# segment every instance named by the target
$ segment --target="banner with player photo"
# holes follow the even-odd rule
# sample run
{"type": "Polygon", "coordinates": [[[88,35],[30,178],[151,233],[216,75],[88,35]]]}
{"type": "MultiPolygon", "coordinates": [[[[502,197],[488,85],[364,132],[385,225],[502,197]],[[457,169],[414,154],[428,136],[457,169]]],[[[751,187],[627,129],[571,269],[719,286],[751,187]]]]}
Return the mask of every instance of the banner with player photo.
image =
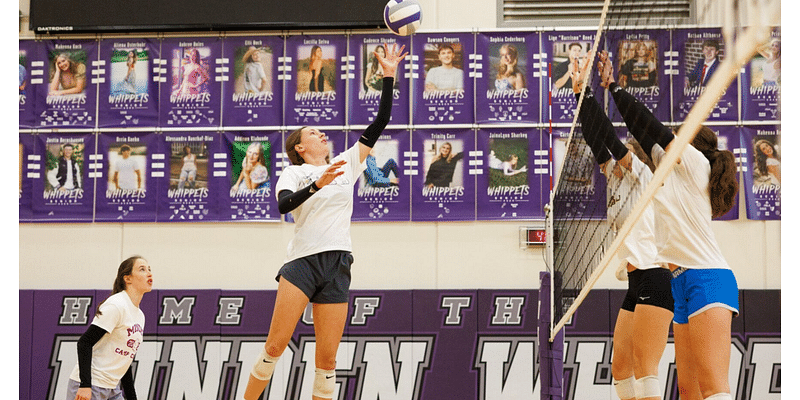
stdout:
{"type": "Polygon", "coordinates": [[[580,68],[585,65],[587,52],[593,49],[596,31],[571,31],[543,32],[541,36],[542,50],[542,62],[546,63],[547,67],[543,76],[543,87],[541,100],[542,112],[542,122],[551,122],[555,124],[572,124],[577,106],[577,101],[574,94],[570,74],[573,68],[573,62],[577,60],[580,68]]]}
{"type": "Polygon", "coordinates": [[[779,26],[772,30],[770,41],[758,49],[758,53],[744,68],[744,73],[740,75],[742,84],[741,88],[742,98],[742,120],[749,121],[781,120],[780,106],[781,86],[781,30],[779,26]]]}
{"type": "Polygon", "coordinates": [[[91,170],[97,179],[96,208],[95,222],[155,222],[158,192],[156,183],[163,160],[159,159],[160,150],[159,139],[155,133],[125,132],[101,132],[98,137],[98,152],[92,159],[91,170]]]}
{"type": "MultiPolygon", "coordinates": [[[[412,164],[409,160],[411,137],[409,130],[392,130],[388,129],[383,131],[379,139],[365,161],[366,169],[361,175],[355,186],[355,194],[352,221],[409,221],[411,208],[410,202],[412,189],[408,171],[412,164]]],[[[348,137],[350,145],[357,143],[362,131],[350,131],[348,137]]]]}
{"type": "Polygon", "coordinates": [[[780,126],[770,125],[755,127],[740,127],[742,150],[740,156],[741,167],[744,177],[745,199],[747,207],[747,218],[754,220],[781,220],[781,130],[780,126]]]}
{"type": "Polygon", "coordinates": [[[35,108],[38,117],[37,128],[94,128],[96,124],[97,85],[99,73],[98,64],[98,45],[96,40],[68,40],[43,40],[44,48],[44,58],[35,61],[43,61],[47,67],[44,72],[47,83],[46,89],[37,91],[36,104],[35,108]]]}
{"type": "Polygon", "coordinates": [[[87,133],[42,133],[34,136],[35,143],[33,157],[28,157],[27,169],[32,172],[29,176],[32,181],[31,199],[33,218],[34,222],[91,222],[93,217],[95,184],[96,180],[90,171],[96,146],[95,134],[87,133]]]}
{"type": "MultiPolygon", "coordinates": [[[[614,69],[614,74],[617,83],[646,106],[659,121],[671,121],[670,76],[678,71],[677,67],[673,65],[673,58],[670,46],[670,32],[666,30],[647,29],[634,32],[618,30],[609,30],[606,37],[607,43],[605,48],[609,51],[614,69]]],[[[622,118],[613,100],[609,100],[609,118],[615,122],[622,122],[622,118]]],[[[595,60],[595,70],[597,65],[597,60],[595,60]]]]}
{"type": "Polygon", "coordinates": [[[159,126],[163,128],[183,128],[216,127],[221,125],[220,113],[221,107],[221,82],[222,77],[218,62],[222,57],[222,39],[218,37],[190,37],[188,38],[163,38],[161,45],[161,57],[162,61],[160,92],[159,126]]]}
{"type": "Polygon", "coordinates": [[[347,64],[347,37],[342,35],[301,35],[287,37],[283,68],[283,77],[285,94],[284,123],[290,126],[323,125],[345,126],[346,96],[346,81],[347,73],[344,69],[347,64]]]}
{"type": "MultiPolygon", "coordinates": [[[[391,47],[396,45],[398,49],[405,45],[403,52],[411,53],[410,37],[402,37],[394,35],[369,35],[357,34],[349,36],[348,77],[350,83],[348,101],[349,106],[348,125],[368,125],[372,123],[378,111],[383,82],[383,70],[373,53],[378,53],[382,56],[386,55],[386,46],[391,47]]],[[[410,67],[410,54],[401,64],[395,77],[390,125],[408,125],[410,121],[410,67]]]]}
{"type": "Polygon", "coordinates": [[[541,69],[539,61],[539,34],[526,32],[477,33],[475,64],[475,123],[539,123],[541,118],[538,103],[540,101],[541,69]]]}
{"type": "Polygon", "coordinates": [[[19,176],[19,222],[30,222],[32,219],[32,210],[31,208],[33,179],[37,179],[41,177],[42,171],[38,162],[42,156],[36,152],[36,139],[34,135],[25,133],[19,133],[19,168],[18,172],[19,176]]]}
{"type": "Polygon", "coordinates": [[[280,214],[277,207],[277,201],[274,190],[277,181],[276,168],[276,153],[282,152],[282,135],[280,131],[251,131],[247,132],[225,132],[223,136],[226,159],[222,160],[214,159],[214,164],[222,162],[228,166],[224,172],[216,172],[219,177],[224,180],[228,193],[222,193],[219,199],[220,203],[220,219],[235,221],[280,221],[280,214]]]}
{"type": "MultiPolygon", "coordinates": [[[[740,131],[739,128],[732,126],[716,126],[711,128],[716,134],[718,138],[718,150],[724,150],[731,151],[735,156],[742,153],[739,135],[740,131]]],[[[723,215],[713,219],[716,220],[735,220],[739,219],[739,191],[737,191],[732,209],[723,215]]],[[[740,185],[742,185],[742,180],[737,172],[736,177],[740,185]]]]}
{"type": "Polygon", "coordinates": [[[568,151],[567,142],[569,135],[569,128],[552,129],[552,151],[553,173],[555,188],[561,204],[569,204],[567,211],[571,213],[569,217],[589,219],[606,219],[606,179],[601,172],[591,151],[579,132],[574,134],[568,151]],[[559,177],[556,184],[555,177],[559,177]],[[561,174],[562,167],[565,172],[561,174]]]}
{"type": "Polygon", "coordinates": [[[542,135],[540,129],[534,128],[523,129],[515,128],[484,128],[477,131],[477,169],[476,173],[477,183],[477,220],[533,219],[544,219],[544,205],[549,202],[549,153],[550,145],[549,136],[542,135]]]}
{"type": "Polygon", "coordinates": [[[36,126],[37,118],[36,105],[37,99],[43,95],[38,94],[46,84],[44,78],[44,74],[47,64],[43,55],[41,54],[43,49],[39,42],[31,40],[19,40],[19,128],[31,128],[36,126]]]}
{"type": "Polygon", "coordinates": [[[220,203],[223,195],[227,195],[224,175],[227,165],[221,135],[215,132],[166,132],[158,137],[161,145],[158,156],[158,171],[154,170],[153,174],[158,191],[157,222],[167,222],[218,221],[220,217],[220,203]]]}
{"type": "Polygon", "coordinates": [[[228,127],[245,126],[283,126],[283,81],[279,79],[279,67],[284,54],[284,39],[278,36],[254,36],[252,37],[229,37],[224,39],[224,56],[221,61],[223,81],[223,125],[228,127]]]}
{"type": "Polygon", "coordinates": [[[414,89],[412,94],[414,115],[413,122],[417,125],[446,124],[470,124],[474,122],[474,76],[475,54],[473,33],[446,33],[430,34],[414,34],[413,39],[413,52],[406,60],[411,66],[414,89]]]}
{"type": "Polygon", "coordinates": [[[100,40],[99,86],[98,126],[102,128],[111,127],[158,127],[159,95],[159,86],[161,66],[160,61],[160,40],[152,38],[125,38],[100,40]]]}
{"type": "Polygon", "coordinates": [[[471,129],[414,130],[413,136],[409,172],[412,176],[411,182],[412,202],[412,221],[475,221],[475,175],[480,169],[475,151],[475,132],[471,129]]]}
{"type": "MultiPolygon", "coordinates": [[[[673,75],[673,117],[675,121],[683,121],[702,93],[716,70],[725,57],[725,43],[720,28],[698,28],[694,29],[677,29],[673,31],[673,56],[677,56],[678,66],[677,74],[673,75]]],[[[725,91],[707,117],[706,121],[737,121],[739,117],[737,84],[732,83],[725,91]]]]}

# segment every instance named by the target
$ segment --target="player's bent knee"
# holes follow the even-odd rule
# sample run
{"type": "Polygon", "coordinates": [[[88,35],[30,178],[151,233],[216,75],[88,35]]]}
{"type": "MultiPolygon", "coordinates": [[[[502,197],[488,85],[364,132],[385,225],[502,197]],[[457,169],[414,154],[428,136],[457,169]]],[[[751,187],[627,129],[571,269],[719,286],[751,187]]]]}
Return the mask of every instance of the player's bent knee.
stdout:
{"type": "Polygon", "coordinates": [[[332,399],[335,388],[336,378],[335,369],[327,370],[316,368],[315,371],[314,388],[312,394],[317,397],[328,399],[332,399]]]}
{"type": "Polygon", "coordinates": [[[631,399],[636,397],[635,389],[634,388],[635,378],[632,376],[626,379],[620,380],[613,379],[613,384],[618,396],[622,399],[631,399]]]}
{"type": "Polygon", "coordinates": [[[732,400],[732,396],[728,393],[718,393],[711,396],[705,398],[704,400],[732,400]]]}
{"type": "Polygon", "coordinates": [[[661,393],[659,381],[657,376],[651,376],[653,375],[640,378],[636,380],[634,386],[635,394],[637,398],[645,398],[656,397],[661,398],[661,393]]]}
{"type": "Polygon", "coordinates": [[[263,381],[270,380],[272,376],[279,357],[275,357],[271,356],[267,353],[265,349],[263,349],[252,369],[251,374],[256,378],[263,381]]]}

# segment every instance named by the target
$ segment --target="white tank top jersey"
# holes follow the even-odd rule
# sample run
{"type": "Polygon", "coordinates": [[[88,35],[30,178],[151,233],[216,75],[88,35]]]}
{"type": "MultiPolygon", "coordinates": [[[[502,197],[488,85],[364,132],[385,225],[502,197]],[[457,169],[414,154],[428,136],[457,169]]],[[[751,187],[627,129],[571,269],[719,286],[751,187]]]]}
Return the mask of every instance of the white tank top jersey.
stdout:
{"type": "MultiPolygon", "coordinates": [[[[709,190],[710,164],[704,155],[692,146],[688,145],[681,156],[680,161],[668,175],[663,185],[655,194],[654,207],[656,222],[656,241],[658,249],[658,262],[668,263],[687,268],[715,268],[730,269],[718,245],[711,227],[712,215],[709,190]]],[[[666,153],[659,145],[654,145],[652,152],[654,162],[659,165],[666,153]]]]}
{"type": "MultiPolygon", "coordinates": [[[[621,179],[614,175],[613,171],[617,164],[616,160],[610,159],[603,174],[607,177],[607,215],[609,222],[614,223],[615,232],[621,227],[652,178],[653,174],[647,166],[631,153],[631,171],[619,166],[624,173],[621,179]]],[[[618,253],[618,257],[624,261],[618,266],[615,274],[619,280],[627,280],[627,264],[629,263],[638,269],[649,269],[662,267],[656,262],[657,252],[655,237],[655,224],[652,203],[645,210],[624,241],[618,253]]]]}
{"type": "MultiPolygon", "coordinates": [[[[143,331],[145,323],[144,313],[134,305],[126,292],[122,291],[111,296],[100,306],[101,315],[95,316],[92,323],[103,329],[107,332],[93,348],[92,353],[92,385],[103,388],[112,389],[118,386],[120,380],[130,366],[143,339],[143,331]]],[[[80,382],[80,373],[77,363],[70,376],[72,380],[80,382]]]]}
{"type": "MultiPolygon", "coordinates": [[[[347,162],[339,169],[345,172],[329,184],[323,187],[291,212],[295,222],[295,234],[288,246],[285,262],[322,252],[335,250],[344,251],[352,251],[350,228],[353,207],[354,185],[362,172],[366,169],[366,164],[359,161],[359,146],[356,144],[330,161],[334,163],[342,159],[347,162]]],[[[320,178],[329,165],[318,166],[305,164],[290,166],[283,170],[276,185],[276,196],[283,190],[297,191],[308,186],[320,178]]]]}

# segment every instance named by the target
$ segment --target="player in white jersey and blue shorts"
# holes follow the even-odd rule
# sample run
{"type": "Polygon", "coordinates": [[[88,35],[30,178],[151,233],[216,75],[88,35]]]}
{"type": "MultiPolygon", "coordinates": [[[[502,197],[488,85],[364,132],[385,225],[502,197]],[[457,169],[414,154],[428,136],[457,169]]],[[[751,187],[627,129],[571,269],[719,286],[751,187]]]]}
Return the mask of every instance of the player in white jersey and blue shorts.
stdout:
{"type": "MultiPolygon", "coordinates": [[[[656,224],[657,262],[668,265],[673,274],[672,289],[675,305],[673,324],[679,392],[682,400],[732,400],[728,379],[731,341],[731,319],[738,314],[738,287],[734,276],[719,247],[711,227],[712,218],[724,215],[732,208],[738,187],[735,158],[731,152],[718,150],[716,133],[702,125],[691,143],[682,153],[678,162],[669,174],[653,200],[656,224]]],[[[664,126],[644,105],[614,82],[613,69],[607,53],[602,52],[599,65],[602,86],[607,87],[629,130],[658,166],[661,162],[674,138],[672,131],[664,126]]]]}

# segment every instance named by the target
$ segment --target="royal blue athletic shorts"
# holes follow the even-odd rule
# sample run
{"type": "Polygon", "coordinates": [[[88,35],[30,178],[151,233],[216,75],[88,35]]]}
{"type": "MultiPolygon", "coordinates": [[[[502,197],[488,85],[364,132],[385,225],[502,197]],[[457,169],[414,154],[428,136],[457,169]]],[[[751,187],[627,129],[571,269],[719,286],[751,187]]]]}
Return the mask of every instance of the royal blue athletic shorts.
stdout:
{"type": "Polygon", "coordinates": [[[671,283],[674,302],[674,323],[681,324],[687,324],[690,317],[697,315],[710,308],[721,307],[731,310],[735,318],[739,313],[738,285],[732,271],[728,269],[691,269],[682,267],[673,271],[673,278],[671,283]]]}

